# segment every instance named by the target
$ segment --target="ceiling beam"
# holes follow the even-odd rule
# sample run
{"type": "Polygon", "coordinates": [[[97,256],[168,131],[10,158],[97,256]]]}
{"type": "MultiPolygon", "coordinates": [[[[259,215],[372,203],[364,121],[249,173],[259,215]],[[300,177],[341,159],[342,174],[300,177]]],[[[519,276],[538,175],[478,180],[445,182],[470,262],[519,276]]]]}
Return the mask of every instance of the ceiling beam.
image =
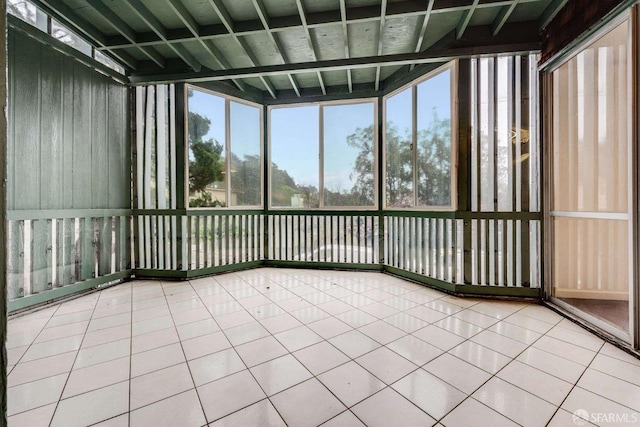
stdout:
{"type": "MultiPolygon", "coordinates": [[[[267,34],[273,44],[274,44],[276,51],[281,58],[283,63],[288,63],[289,59],[285,53],[286,51],[278,38],[270,29],[269,18],[266,8],[264,5],[263,0],[252,0],[254,6],[257,12],[267,34]]],[[[299,98],[301,95],[299,85],[294,75],[288,73],[288,77],[293,89],[299,98]]]]}
{"type": "MultiPolygon", "coordinates": [[[[426,13],[423,1],[403,0],[387,4],[386,18],[399,17],[424,17],[426,13]]],[[[346,24],[365,22],[377,22],[380,18],[380,6],[360,6],[346,8],[346,24]]],[[[306,22],[309,29],[336,25],[341,20],[341,10],[314,12],[305,12],[306,22]]],[[[264,33],[264,26],[259,19],[244,21],[228,22],[235,36],[243,36],[264,33]]],[[[432,18],[442,14],[466,11],[471,8],[472,4],[460,5],[461,0],[438,0],[434,5],[430,13],[432,18]]],[[[271,30],[275,33],[292,29],[299,29],[303,28],[300,16],[296,15],[271,18],[269,22],[271,30]]],[[[219,24],[213,24],[200,27],[200,37],[205,40],[228,37],[230,33],[227,25],[219,24]]],[[[168,43],[182,43],[196,40],[187,29],[168,30],[166,36],[168,43]]],[[[136,33],[137,44],[144,46],[162,45],[166,43],[153,32],[136,33]]],[[[105,49],[136,47],[120,36],[108,36],[105,49]]],[[[513,0],[496,1],[492,0],[483,0],[475,6],[478,9],[509,6],[513,0]]],[[[545,0],[521,0],[520,3],[540,2],[545,0]]],[[[215,0],[207,0],[211,3],[215,0]]]]}
{"type": "Polygon", "coordinates": [[[107,48],[107,36],[105,35],[92,24],[82,17],[60,0],[31,0],[40,8],[49,15],[53,17],[64,25],[76,32],[100,50],[107,50],[106,54],[122,64],[133,70],[137,69],[137,60],[128,53],[119,51],[111,51],[107,48]]]}
{"type": "MultiPolygon", "coordinates": [[[[316,52],[311,35],[307,22],[306,13],[302,0],[296,0],[296,3],[300,18],[307,40],[312,56],[313,60],[317,62],[317,57],[316,52]]],[[[318,70],[316,71],[319,83],[323,93],[326,95],[326,89],[323,78],[320,71],[318,70]]]]}
{"type": "MultiPolygon", "coordinates": [[[[429,0],[422,22],[421,27],[418,32],[414,52],[418,52],[422,50],[422,47],[428,26],[429,20],[430,20],[435,0],[429,0]]],[[[415,67],[415,63],[410,66],[410,71],[415,67]]]]}
{"type": "MultiPolygon", "coordinates": [[[[304,73],[369,68],[377,66],[401,66],[413,64],[434,63],[443,63],[458,58],[467,58],[480,55],[491,55],[503,53],[516,54],[522,54],[540,50],[541,45],[536,31],[535,35],[527,38],[530,40],[521,40],[507,44],[488,43],[483,45],[445,48],[430,49],[416,53],[407,53],[378,56],[331,60],[316,61],[304,63],[286,64],[215,71],[207,70],[195,73],[188,73],[145,75],[131,75],[130,79],[132,83],[137,84],[184,81],[195,82],[224,80],[231,78],[249,78],[262,77],[292,73],[304,73]]],[[[515,27],[513,31],[519,31],[515,27]]]]}
{"type": "Polygon", "coordinates": [[[465,10],[456,28],[456,38],[459,39],[463,38],[464,33],[470,22],[473,14],[478,5],[479,0],[474,0],[473,3],[469,9],[465,10]]]}
{"type": "MultiPolygon", "coordinates": [[[[199,27],[196,21],[189,11],[183,5],[180,0],[166,0],[173,11],[180,19],[193,35],[200,44],[214,60],[220,68],[225,69],[231,68],[229,64],[215,47],[211,41],[207,40],[203,40],[199,36],[199,27]]],[[[242,91],[246,91],[246,84],[238,79],[232,79],[234,84],[242,91]]]]}
{"type": "MultiPolygon", "coordinates": [[[[100,0],[86,3],[97,12],[107,22],[117,31],[130,42],[135,44],[136,40],[136,35],[132,28],[126,23],[111,9],[100,0]]],[[[141,46],[136,46],[143,54],[161,68],[165,68],[165,61],[163,56],[150,46],[143,47],[141,46]]]]}
{"type": "MultiPolygon", "coordinates": [[[[346,59],[350,58],[350,54],[349,41],[347,20],[346,7],[346,0],[340,0],[340,11],[342,27],[343,32],[344,54],[346,59]]],[[[350,69],[347,69],[347,81],[349,93],[353,92],[352,74],[350,69]]]]}
{"type": "MultiPolygon", "coordinates": [[[[258,67],[258,63],[250,48],[235,31],[235,23],[232,21],[231,16],[223,3],[219,0],[207,0],[216,13],[229,34],[233,37],[253,66],[258,67]]],[[[266,89],[275,100],[276,97],[276,92],[274,86],[263,76],[258,76],[266,89]]]]}
{"type": "Polygon", "coordinates": [[[508,20],[511,15],[515,9],[519,2],[519,0],[514,0],[510,6],[503,6],[498,13],[498,14],[494,20],[493,25],[493,29],[492,33],[495,37],[500,31],[508,20]]]}
{"type": "Polygon", "coordinates": [[[540,29],[544,29],[551,21],[556,15],[566,4],[569,0],[552,0],[551,2],[543,12],[540,17],[538,21],[538,25],[540,29]]]}
{"type": "MultiPolygon", "coordinates": [[[[378,44],[377,55],[380,56],[382,55],[384,38],[383,38],[385,22],[386,13],[387,5],[387,0],[382,0],[381,4],[380,15],[380,19],[378,37],[378,44]]],[[[380,77],[381,71],[381,67],[377,65],[376,70],[374,88],[375,92],[379,90],[380,77]]]]}
{"type": "MultiPolygon", "coordinates": [[[[161,39],[166,42],[167,40],[167,30],[163,25],[143,3],[139,0],[124,0],[124,3],[161,39]]],[[[197,72],[201,70],[201,65],[191,53],[181,44],[168,44],[169,47],[188,65],[195,71],[197,72]]]]}

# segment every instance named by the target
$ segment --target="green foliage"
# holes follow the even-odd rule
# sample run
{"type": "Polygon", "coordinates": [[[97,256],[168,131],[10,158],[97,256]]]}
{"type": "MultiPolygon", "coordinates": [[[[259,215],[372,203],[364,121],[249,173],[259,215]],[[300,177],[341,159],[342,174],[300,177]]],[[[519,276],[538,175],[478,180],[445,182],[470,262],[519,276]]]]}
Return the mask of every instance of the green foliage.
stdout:
{"type": "Polygon", "coordinates": [[[226,204],[222,202],[217,200],[213,200],[211,194],[206,192],[202,192],[197,198],[190,200],[189,205],[191,207],[226,207],[226,204]]]}

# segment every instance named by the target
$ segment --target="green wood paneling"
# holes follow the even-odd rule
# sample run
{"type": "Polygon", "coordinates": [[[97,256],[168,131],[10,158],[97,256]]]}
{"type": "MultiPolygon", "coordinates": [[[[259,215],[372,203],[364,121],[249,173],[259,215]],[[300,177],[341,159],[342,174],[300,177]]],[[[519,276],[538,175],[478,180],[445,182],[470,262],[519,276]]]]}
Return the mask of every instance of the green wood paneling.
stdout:
{"type": "Polygon", "coordinates": [[[15,29],[9,29],[9,108],[10,128],[8,146],[8,210],[116,208],[130,208],[130,130],[127,88],[75,59],[15,29]]]}

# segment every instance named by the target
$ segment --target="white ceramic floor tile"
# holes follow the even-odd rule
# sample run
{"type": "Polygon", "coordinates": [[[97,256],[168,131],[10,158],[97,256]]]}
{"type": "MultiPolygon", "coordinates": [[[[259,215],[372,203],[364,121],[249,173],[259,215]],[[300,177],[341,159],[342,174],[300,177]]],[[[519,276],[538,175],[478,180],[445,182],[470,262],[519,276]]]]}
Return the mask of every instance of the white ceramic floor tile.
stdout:
{"type": "Polygon", "coordinates": [[[67,373],[55,376],[8,388],[7,391],[7,415],[9,416],[59,401],[61,394],[68,376],[67,373]]]}
{"type": "Polygon", "coordinates": [[[130,311],[123,313],[110,316],[98,318],[93,318],[90,322],[87,330],[90,332],[117,326],[131,324],[132,319],[130,311]]]}
{"type": "Polygon", "coordinates": [[[387,323],[407,333],[411,333],[428,325],[428,323],[422,320],[410,315],[406,313],[398,313],[383,319],[387,323]]]}
{"type": "Polygon", "coordinates": [[[328,317],[321,320],[308,324],[307,326],[316,333],[325,339],[328,339],[346,332],[352,330],[350,326],[345,323],[334,317],[328,317]]]}
{"type": "Polygon", "coordinates": [[[228,341],[223,332],[215,332],[215,333],[202,336],[181,342],[187,359],[188,361],[202,356],[220,351],[231,347],[231,343],[228,341]]]}
{"type": "Polygon", "coordinates": [[[496,333],[513,339],[529,345],[533,344],[534,342],[542,336],[542,334],[536,332],[516,325],[507,321],[501,321],[487,329],[496,333]]]}
{"type": "Polygon", "coordinates": [[[235,346],[259,339],[270,335],[269,333],[259,322],[255,321],[250,323],[227,329],[223,332],[234,347],[235,346]]]}
{"type": "MultiPolygon", "coordinates": [[[[595,425],[589,422],[584,418],[580,417],[578,413],[574,414],[568,412],[560,408],[553,417],[547,426],[548,427],[558,427],[577,426],[581,426],[594,427],[595,425]]],[[[589,415],[586,416],[589,418],[589,415]]]]}
{"type": "Polygon", "coordinates": [[[288,354],[253,367],[250,370],[253,375],[267,395],[270,396],[306,380],[312,377],[312,374],[297,360],[292,355],[288,354]]]}
{"type": "Polygon", "coordinates": [[[406,313],[422,320],[429,323],[433,323],[442,320],[449,315],[435,309],[424,306],[418,306],[413,308],[406,311],[406,313]]]}
{"type": "Polygon", "coordinates": [[[460,306],[450,301],[443,299],[437,299],[424,304],[424,306],[433,309],[437,310],[446,314],[451,315],[457,312],[461,311],[467,307],[460,306]]]}
{"type": "Polygon", "coordinates": [[[587,349],[595,352],[599,351],[604,343],[603,340],[593,335],[588,335],[582,332],[573,331],[563,327],[555,326],[546,335],[587,349]]]}
{"type": "Polygon", "coordinates": [[[131,338],[131,325],[123,325],[92,332],[86,333],[82,342],[82,348],[86,348],[130,338],[131,338]]]}
{"type": "Polygon", "coordinates": [[[14,367],[8,376],[6,386],[11,387],[22,384],[61,374],[70,372],[76,356],[76,352],[71,352],[19,364],[14,367]]]}
{"type": "Polygon", "coordinates": [[[353,310],[353,306],[350,305],[342,301],[338,300],[334,300],[332,301],[318,304],[318,308],[332,315],[337,315],[349,311],[353,310]]]}
{"type": "Polygon", "coordinates": [[[7,421],[8,423],[8,427],[18,427],[22,426],[35,427],[48,427],[50,423],[57,405],[57,402],[49,405],[43,406],[32,410],[8,417],[7,421]]]}
{"type": "Polygon", "coordinates": [[[577,381],[586,368],[579,364],[566,359],[533,347],[530,347],[521,354],[516,360],[538,369],[573,384],[577,381]]]}
{"type": "Polygon", "coordinates": [[[295,351],[322,341],[322,338],[306,326],[301,326],[273,335],[277,340],[291,352],[295,351]]]}
{"type": "Polygon", "coordinates": [[[591,421],[595,424],[604,426],[615,425],[621,426],[626,425],[637,425],[639,417],[638,412],[632,409],[576,386],[570,393],[563,403],[561,408],[572,414],[576,414],[591,421]],[[606,422],[606,417],[610,416],[613,415],[612,422],[606,422]],[[619,421],[615,422],[617,418],[619,421]]]}
{"type": "Polygon", "coordinates": [[[447,353],[445,353],[423,366],[423,369],[431,373],[462,391],[467,394],[471,394],[491,377],[489,373],[458,358],[447,353]]]}
{"type": "Polygon", "coordinates": [[[640,366],[640,358],[636,358],[622,350],[606,342],[600,351],[601,354],[621,360],[631,364],[636,364],[634,365],[640,366]]]}
{"type": "Polygon", "coordinates": [[[406,335],[407,333],[400,329],[399,329],[384,321],[380,320],[361,327],[358,330],[379,343],[384,345],[396,340],[406,335]]]}
{"type": "Polygon", "coordinates": [[[235,349],[249,368],[256,365],[281,356],[287,353],[286,348],[279,343],[274,337],[269,336],[235,347],[235,349]]]}
{"type": "Polygon", "coordinates": [[[446,351],[458,345],[464,341],[464,338],[433,325],[428,326],[415,332],[412,335],[419,338],[428,343],[446,351]]]}
{"type": "Polygon", "coordinates": [[[358,328],[376,321],[378,320],[378,318],[359,309],[344,312],[335,316],[337,318],[354,328],[358,328]]]}
{"type": "Polygon", "coordinates": [[[440,379],[422,369],[418,369],[391,386],[395,390],[435,419],[439,419],[444,416],[467,397],[467,395],[440,379]]]}
{"type": "Polygon", "coordinates": [[[110,418],[101,422],[92,425],[92,427],[129,427],[129,412],[118,416],[110,418]]]}
{"type": "Polygon", "coordinates": [[[186,427],[200,427],[207,423],[196,392],[194,389],[188,391],[130,412],[130,427],[160,427],[164,426],[169,427],[177,426],[186,427]]]}
{"type": "Polygon", "coordinates": [[[188,363],[195,385],[198,386],[211,382],[229,375],[246,369],[246,367],[234,349],[228,349],[189,361],[188,363]]]}
{"type": "Polygon", "coordinates": [[[640,386],[628,382],[611,376],[596,370],[588,368],[577,383],[578,386],[635,410],[640,412],[640,386]]]}
{"type": "Polygon", "coordinates": [[[407,335],[386,345],[390,349],[402,356],[406,359],[419,366],[421,366],[442,354],[444,351],[422,340],[411,335],[407,335]]]}
{"type": "Polygon", "coordinates": [[[554,325],[540,320],[529,317],[519,313],[515,313],[504,320],[504,321],[521,327],[527,329],[531,330],[540,334],[544,334],[550,330],[554,325]]]}
{"type": "Polygon", "coordinates": [[[255,320],[251,314],[245,310],[241,310],[226,314],[220,315],[216,315],[214,318],[222,330],[226,329],[231,328],[253,322],[255,322],[255,320]]]}
{"type": "Polygon", "coordinates": [[[556,407],[529,393],[498,378],[494,377],[472,395],[473,397],[491,408],[524,426],[544,426],[551,418],[556,411],[556,407]]]}
{"type": "Polygon", "coordinates": [[[294,352],[293,354],[312,374],[317,375],[334,368],[347,362],[350,360],[347,356],[329,343],[324,341],[294,352]]]}
{"type": "Polygon", "coordinates": [[[209,424],[210,427],[234,427],[249,426],[272,427],[286,427],[286,425],[269,400],[265,399],[229,415],[213,423],[209,424]]]}
{"type": "Polygon", "coordinates": [[[319,375],[318,379],[336,396],[348,407],[349,407],[359,402],[385,387],[385,384],[359,365],[352,361],[319,375]]]}
{"type": "Polygon", "coordinates": [[[133,410],[194,388],[194,384],[189,370],[186,363],[183,363],[147,374],[131,379],[130,399],[131,403],[131,409],[133,410]]]}
{"type": "MultiPolygon", "coordinates": [[[[446,416],[441,422],[445,427],[485,427],[489,426],[494,427],[517,427],[517,424],[483,404],[472,398],[468,398],[446,416]]],[[[569,427],[568,424],[562,427],[569,427]]]]}
{"type": "Polygon", "coordinates": [[[332,338],[328,341],[337,348],[351,358],[355,358],[371,351],[381,346],[379,343],[368,337],[361,332],[354,330],[332,338]]]}
{"type": "Polygon", "coordinates": [[[151,372],[171,366],[185,362],[185,357],[180,343],[170,344],[170,345],[151,350],[133,355],[131,358],[131,378],[136,377],[151,372]]]}
{"type": "Polygon", "coordinates": [[[460,319],[473,324],[482,328],[487,328],[491,326],[499,321],[497,318],[485,315],[476,311],[472,310],[474,306],[454,314],[453,317],[460,319]]]}
{"type": "Polygon", "coordinates": [[[304,427],[315,427],[334,417],[346,409],[344,405],[316,379],[313,378],[284,391],[274,396],[270,399],[273,404],[285,421],[289,426],[304,427]]]}
{"type": "Polygon", "coordinates": [[[130,355],[131,343],[130,337],[125,339],[91,347],[81,349],[78,353],[73,368],[78,369],[94,365],[130,355]]]}
{"type": "Polygon", "coordinates": [[[569,343],[555,338],[550,337],[545,335],[538,340],[533,344],[533,347],[540,349],[558,356],[585,366],[589,365],[595,356],[595,352],[569,343]]]}
{"type": "Polygon", "coordinates": [[[271,334],[275,334],[298,327],[303,324],[286,312],[282,314],[276,316],[261,320],[260,322],[271,334]]]}
{"type": "Polygon", "coordinates": [[[439,327],[442,329],[460,336],[464,338],[469,338],[477,334],[483,330],[481,327],[454,317],[450,316],[446,318],[434,323],[434,325],[439,327]]]}
{"type": "Polygon", "coordinates": [[[598,354],[588,368],[594,369],[612,376],[627,381],[640,387],[640,365],[631,364],[631,363],[602,354],[598,354]]]}
{"type": "Polygon", "coordinates": [[[112,417],[125,413],[129,410],[129,382],[125,381],[116,384],[60,401],[57,408],[51,423],[51,427],[81,427],[93,424],[112,417]]]}
{"type": "MultiPolygon", "coordinates": [[[[47,327],[43,329],[34,341],[35,343],[39,343],[58,339],[85,333],[90,322],[87,321],[52,327],[47,327]]],[[[104,319],[98,319],[95,321],[100,321],[104,319]]],[[[130,322],[130,315],[128,315],[130,322]]]]}
{"type": "Polygon", "coordinates": [[[345,411],[337,416],[322,424],[322,427],[367,427],[350,411],[345,411]]]}
{"type": "Polygon", "coordinates": [[[250,373],[245,370],[199,387],[197,390],[208,421],[211,422],[216,420],[259,401],[266,397],[263,391],[250,373]]]}
{"type": "Polygon", "coordinates": [[[171,344],[181,342],[175,328],[167,329],[133,337],[131,340],[132,344],[131,352],[134,354],[165,346],[171,344]]]}
{"type": "Polygon", "coordinates": [[[375,302],[372,304],[367,305],[359,308],[360,310],[377,318],[382,319],[397,313],[397,310],[389,306],[379,302],[375,302]]]}
{"type": "Polygon", "coordinates": [[[386,427],[390,426],[419,427],[432,426],[436,424],[435,420],[394,390],[390,388],[385,389],[362,402],[352,408],[352,412],[369,427],[386,427]]]}
{"type": "Polygon", "coordinates": [[[69,376],[63,393],[62,398],[67,398],[116,383],[128,380],[130,375],[130,357],[126,357],[80,369],[74,369],[69,376]]]}
{"type": "Polygon", "coordinates": [[[518,341],[491,331],[486,330],[471,338],[471,341],[496,351],[509,357],[514,358],[527,348],[527,345],[518,341]]]}
{"type": "Polygon", "coordinates": [[[136,322],[131,325],[132,333],[133,337],[157,331],[174,327],[174,323],[171,316],[163,316],[157,318],[136,322]]]}
{"type": "Polygon", "coordinates": [[[83,335],[77,335],[69,337],[54,340],[31,345],[31,346],[21,358],[21,362],[27,362],[60,354],[78,350],[83,340],[83,335]]]}
{"type": "Polygon", "coordinates": [[[381,347],[356,359],[356,362],[387,384],[393,383],[419,367],[386,347],[381,347]]]}
{"type": "Polygon", "coordinates": [[[515,360],[500,371],[496,376],[533,394],[559,407],[574,385],[520,362],[515,360]]]}
{"type": "Polygon", "coordinates": [[[461,359],[490,373],[495,374],[512,360],[509,357],[470,341],[466,341],[448,352],[461,359]]]}

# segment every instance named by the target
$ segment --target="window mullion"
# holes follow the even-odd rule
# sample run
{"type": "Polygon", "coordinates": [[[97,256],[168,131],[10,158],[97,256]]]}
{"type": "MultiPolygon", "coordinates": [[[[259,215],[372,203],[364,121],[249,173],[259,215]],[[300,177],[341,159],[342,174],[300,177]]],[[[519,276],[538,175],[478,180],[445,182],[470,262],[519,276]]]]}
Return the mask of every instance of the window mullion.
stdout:
{"type": "Polygon", "coordinates": [[[226,174],[225,178],[226,196],[226,207],[230,207],[231,205],[231,137],[230,107],[230,101],[227,97],[225,100],[225,166],[226,174]]]}
{"type": "Polygon", "coordinates": [[[417,168],[417,85],[412,85],[412,138],[411,142],[412,154],[412,167],[413,189],[413,207],[418,207],[418,184],[417,179],[418,175],[417,168]]]}
{"type": "Polygon", "coordinates": [[[324,208],[324,106],[320,104],[319,109],[319,130],[318,128],[319,136],[319,198],[319,208],[324,208]]]}

